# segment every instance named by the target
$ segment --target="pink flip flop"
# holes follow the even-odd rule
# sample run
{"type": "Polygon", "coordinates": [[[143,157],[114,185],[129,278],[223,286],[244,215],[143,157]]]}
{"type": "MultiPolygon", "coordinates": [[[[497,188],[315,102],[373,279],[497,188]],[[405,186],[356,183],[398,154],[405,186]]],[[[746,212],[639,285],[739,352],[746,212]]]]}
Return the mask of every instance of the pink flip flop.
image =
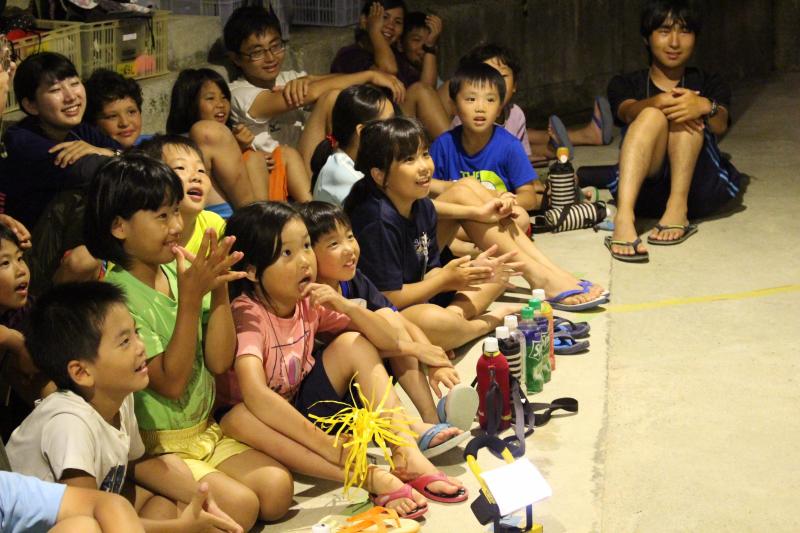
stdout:
{"type": "MultiPolygon", "coordinates": [[[[399,489],[393,492],[377,495],[370,495],[370,498],[373,504],[380,507],[385,507],[389,503],[397,500],[406,498],[413,501],[413,497],[412,492],[413,482],[411,483],[406,483],[399,489]]],[[[415,519],[421,517],[426,513],[428,509],[427,505],[422,507],[418,507],[413,511],[402,518],[415,519]]]]}
{"type": "Polygon", "coordinates": [[[454,484],[448,478],[444,472],[439,471],[435,474],[430,474],[422,475],[414,479],[409,482],[410,486],[415,489],[428,499],[443,503],[456,503],[464,501],[468,499],[468,490],[462,486],[456,494],[445,494],[432,492],[426,487],[430,484],[437,481],[443,481],[450,484],[454,484]]]}

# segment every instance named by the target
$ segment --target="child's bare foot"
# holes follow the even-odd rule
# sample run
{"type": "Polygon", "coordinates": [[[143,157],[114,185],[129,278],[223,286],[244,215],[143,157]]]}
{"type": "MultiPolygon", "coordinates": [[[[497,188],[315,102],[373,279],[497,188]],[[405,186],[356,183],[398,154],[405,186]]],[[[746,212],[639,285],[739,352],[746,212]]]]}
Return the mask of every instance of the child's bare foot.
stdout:
{"type": "MultiPolygon", "coordinates": [[[[579,281],[571,275],[567,273],[556,273],[544,287],[543,287],[548,298],[552,298],[563,292],[571,290],[581,290],[582,288],[579,281]]],[[[575,305],[591,301],[597,299],[604,293],[605,289],[601,286],[593,283],[591,287],[587,292],[570,296],[558,302],[566,305],[575,305]]]]}
{"type": "MultiPolygon", "coordinates": [[[[453,427],[442,430],[432,438],[428,447],[432,448],[441,444],[463,433],[461,429],[453,427]]],[[[410,429],[419,435],[422,435],[435,425],[421,422],[420,423],[412,424],[410,429]]]]}
{"type": "MultiPolygon", "coordinates": [[[[402,488],[405,483],[394,475],[371,464],[364,487],[372,494],[380,496],[390,494],[402,488]]],[[[400,498],[386,503],[382,506],[387,508],[394,509],[401,517],[412,513],[427,506],[427,499],[418,492],[412,489],[411,494],[411,498],[400,498]]]]}
{"type": "MultiPolygon", "coordinates": [[[[415,447],[401,447],[393,449],[393,459],[395,462],[395,468],[394,475],[404,481],[411,481],[423,475],[430,474],[436,474],[439,470],[415,447]]],[[[429,492],[450,496],[458,494],[463,488],[463,484],[458,480],[448,476],[446,480],[436,481],[432,482],[425,487],[429,492]]]]}

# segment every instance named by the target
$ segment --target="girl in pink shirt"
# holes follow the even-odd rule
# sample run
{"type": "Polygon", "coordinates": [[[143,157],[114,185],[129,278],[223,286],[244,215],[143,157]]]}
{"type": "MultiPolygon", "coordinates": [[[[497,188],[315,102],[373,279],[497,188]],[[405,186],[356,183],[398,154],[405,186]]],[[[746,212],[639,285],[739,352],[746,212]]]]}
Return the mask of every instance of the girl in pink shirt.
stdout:
{"type": "MultiPolygon", "coordinates": [[[[345,298],[329,286],[316,283],[316,260],[305,224],[297,211],[286,203],[258,202],[238,210],[228,221],[226,233],[237,238],[233,248],[244,253],[244,260],[235,267],[246,271],[246,277],[233,287],[233,314],[237,332],[238,346],[233,370],[218,380],[218,396],[225,405],[217,413],[224,431],[253,447],[268,453],[294,471],[326,479],[344,481],[344,452],[333,446],[334,439],[313,425],[306,417],[310,414],[324,416],[336,413],[340,407],[319,401],[331,400],[353,403],[348,388],[354,375],[366,397],[380,400],[390,382],[377,351],[398,349],[397,333],[382,317],[345,298]],[[327,345],[315,349],[317,336],[326,336],[327,345]]],[[[467,490],[457,481],[438,471],[422,454],[413,439],[407,437],[408,445],[392,449],[396,469],[392,474],[372,466],[365,484],[376,504],[395,508],[399,514],[410,517],[421,516],[427,509],[425,497],[444,502],[465,501],[467,490]]],[[[458,428],[453,428],[436,435],[441,442],[462,433],[458,428]]],[[[419,435],[432,426],[417,420],[410,428],[419,435]]],[[[386,404],[387,409],[401,404],[392,389],[386,404]]]]}

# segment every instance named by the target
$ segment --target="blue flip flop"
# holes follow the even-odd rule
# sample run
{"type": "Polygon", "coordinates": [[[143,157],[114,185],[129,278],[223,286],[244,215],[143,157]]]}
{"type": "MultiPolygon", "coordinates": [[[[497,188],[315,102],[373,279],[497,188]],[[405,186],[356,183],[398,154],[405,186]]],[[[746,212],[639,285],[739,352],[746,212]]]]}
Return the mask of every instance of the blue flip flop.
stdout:
{"type": "MultiPolygon", "coordinates": [[[[593,283],[591,281],[583,279],[580,279],[579,284],[579,286],[584,287],[586,290],[587,293],[593,287],[593,283]]],[[[603,297],[607,299],[610,299],[610,291],[606,289],[601,295],[603,297]]]]}
{"type": "Polygon", "coordinates": [[[566,318],[554,316],[554,333],[567,333],[575,339],[580,339],[588,337],[591,327],[587,322],[574,322],[566,318]]]}
{"type": "Polygon", "coordinates": [[[599,96],[594,99],[600,111],[600,118],[596,117],[593,110],[592,120],[602,132],[602,145],[609,145],[613,139],[613,117],[609,102],[604,96],[599,96]]]}
{"type": "Polygon", "coordinates": [[[554,336],[554,353],[557,355],[574,355],[588,350],[589,346],[589,341],[576,341],[573,337],[566,333],[556,333],[554,336]]]}
{"type": "Polygon", "coordinates": [[[471,437],[470,433],[465,431],[436,446],[430,447],[431,442],[439,433],[454,426],[448,423],[441,423],[433,426],[423,433],[418,439],[418,446],[420,450],[426,458],[432,458],[442,454],[454,448],[471,437]]]}
{"type": "Polygon", "coordinates": [[[555,115],[551,115],[549,118],[549,124],[551,129],[555,136],[555,140],[551,138],[550,143],[556,149],[563,146],[569,150],[569,159],[572,160],[574,156],[574,147],[569,138],[567,128],[559,117],[555,115]]]}
{"type": "Polygon", "coordinates": [[[579,282],[581,288],[564,291],[552,298],[547,299],[553,309],[573,312],[582,311],[594,308],[600,305],[608,302],[608,298],[602,295],[592,300],[578,304],[566,304],[560,303],[565,299],[575,295],[586,294],[589,290],[592,282],[585,282],[590,284],[585,286],[584,282],[579,282]]]}

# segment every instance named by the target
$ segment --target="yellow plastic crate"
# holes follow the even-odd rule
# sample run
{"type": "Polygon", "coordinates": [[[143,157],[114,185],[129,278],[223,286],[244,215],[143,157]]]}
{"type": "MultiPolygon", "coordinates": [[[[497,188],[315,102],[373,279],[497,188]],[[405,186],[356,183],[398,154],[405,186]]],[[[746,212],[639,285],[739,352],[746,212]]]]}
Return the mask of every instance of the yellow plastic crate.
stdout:
{"type": "MultiPolygon", "coordinates": [[[[34,26],[40,30],[46,30],[42,33],[14,41],[13,46],[18,62],[35,53],[48,51],[60,53],[70,59],[79,70],[81,63],[81,46],[80,23],[72,22],[44,20],[37,19],[34,26]]],[[[7,99],[6,112],[10,112],[19,109],[19,104],[14,96],[13,88],[9,91],[7,99]]]]}
{"type": "Polygon", "coordinates": [[[115,20],[80,24],[81,42],[81,75],[84,79],[88,78],[95,69],[104,68],[113,70],[125,76],[140,79],[167,73],[168,51],[168,11],[156,11],[152,18],[135,17],[115,20]]]}

